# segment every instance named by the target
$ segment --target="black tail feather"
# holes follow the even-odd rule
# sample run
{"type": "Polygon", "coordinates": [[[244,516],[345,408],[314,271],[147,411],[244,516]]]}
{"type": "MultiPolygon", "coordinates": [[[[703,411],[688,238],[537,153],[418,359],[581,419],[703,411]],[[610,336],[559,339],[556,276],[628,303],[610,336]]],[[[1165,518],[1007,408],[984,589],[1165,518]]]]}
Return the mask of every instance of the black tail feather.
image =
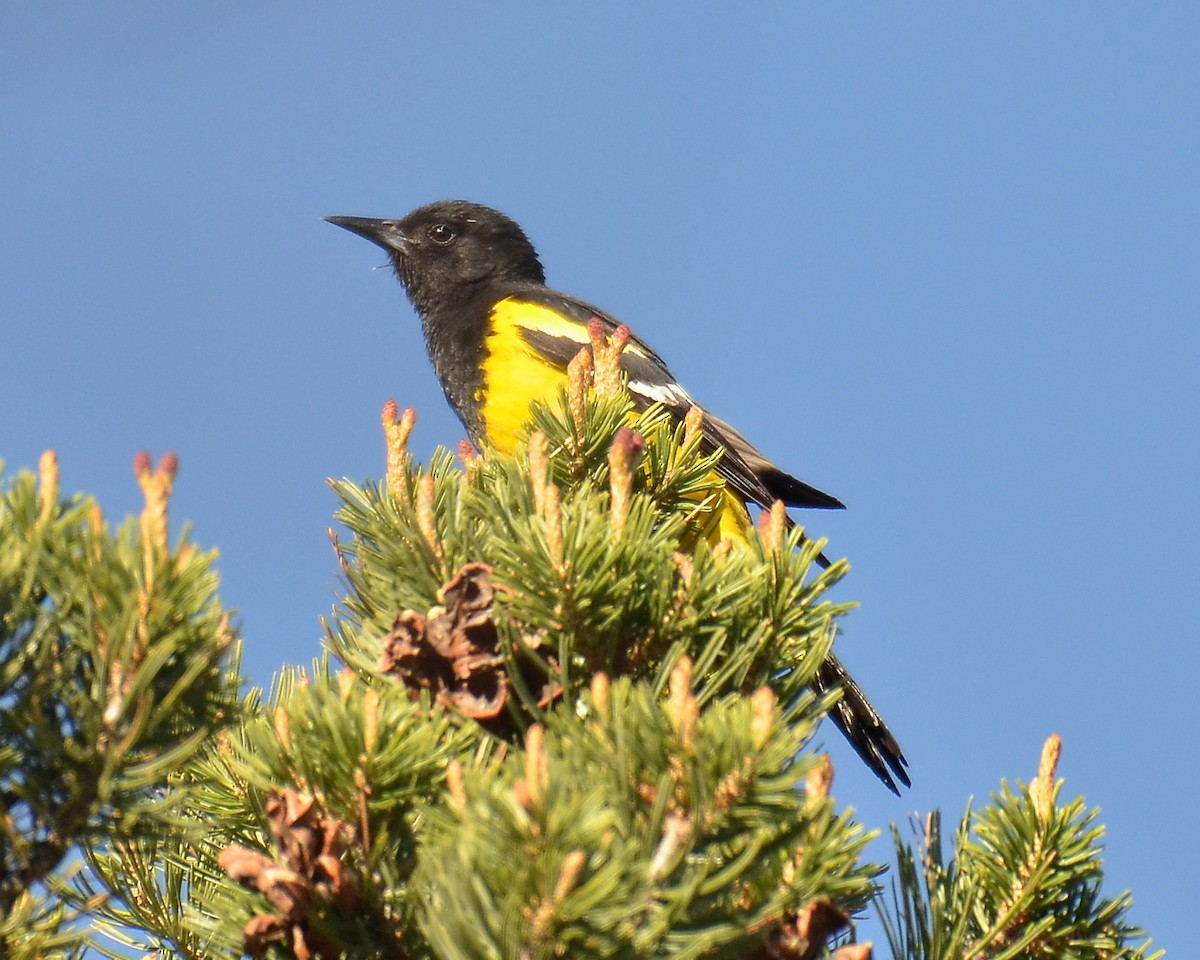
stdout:
{"type": "Polygon", "coordinates": [[[781,500],[789,506],[813,509],[845,509],[845,504],[837,498],[814,487],[769,464],[765,467],[756,471],[757,476],[774,498],[781,500]]]}
{"type": "Polygon", "coordinates": [[[821,693],[841,687],[842,697],[831,710],[829,716],[865,763],[893,793],[900,795],[895,780],[907,787],[912,785],[906,769],[907,763],[900,746],[876,710],[836,657],[830,654],[821,666],[813,683],[814,690],[821,693]]]}

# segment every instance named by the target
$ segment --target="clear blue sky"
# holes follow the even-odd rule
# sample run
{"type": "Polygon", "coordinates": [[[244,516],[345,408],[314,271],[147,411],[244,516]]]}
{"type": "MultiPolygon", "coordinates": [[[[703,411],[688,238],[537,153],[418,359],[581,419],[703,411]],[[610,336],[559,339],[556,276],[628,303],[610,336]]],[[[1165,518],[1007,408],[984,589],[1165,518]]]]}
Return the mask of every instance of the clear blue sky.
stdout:
{"type": "Polygon", "coordinates": [[[66,488],[95,491],[111,516],[137,509],[133,452],[177,450],[182,464],[172,515],[220,550],[224,600],[240,609],[250,675],[263,684],[281,662],[305,662],[319,650],[318,616],[333,604],[337,567],[324,535],[335,504],[326,476],[378,477],[384,466],[377,411],[388,396],[420,410],[416,447],[424,454],[463,435],[432,379],[415,319],[377,250],[318,219],[325,214],[395,216],[432,199],[462,196],[500,207],[524,224],[542,253],[551,282],[615,312],[662,353],[691,392],[797,474],[848,502],[845,515],[811,514],[809,527],[854,564],[840,596],[859,600],[839,650],[902,737],[916,786],[898,802],[879,787],[832,731],[837,793],[874,826],[938,805],[956,821],[969,794],[984,798],[1002,776],[1029,778],[1046,734],[1063,735],[1066,788],[1103,807],[1110,891],[1132,887],[1138,920],[1170,951],[1194,940],[1197,757],[1200,321],[1200,9],[1194,4],[779,4],[773,12],[685,3],[543,4],[4,4],[0,19],[0,450],[12,471],[56,447],[66,488]]]}

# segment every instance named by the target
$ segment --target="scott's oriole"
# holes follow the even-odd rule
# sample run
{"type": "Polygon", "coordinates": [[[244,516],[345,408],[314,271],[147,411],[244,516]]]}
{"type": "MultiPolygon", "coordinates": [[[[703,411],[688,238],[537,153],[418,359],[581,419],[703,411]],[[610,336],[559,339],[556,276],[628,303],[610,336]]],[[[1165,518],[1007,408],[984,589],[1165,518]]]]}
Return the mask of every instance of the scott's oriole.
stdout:
{"type": "MultiPolygon", "coordinates": [[[[326,219],[383,247],[422,322],[428,350],[445,395],[474,442],[512,453],[529,421],[531,402],[550,398],[565,380],[567,364],[589,343],[588,322],[596,317],[610,335],[620,322],[590,304],[545,286],[544,271],[533,246],[517,223],[495,209],[459,200],[426,204],[398,220],[336,216],[326,219]]],[[[782,471],[730,425],[705,411],[701,425],[707,451],[724,450],[716,470],[726,485],[721,513],[721,535],[744,540],[751,528],[746,503],[769,507],[776,499],[791,507],[842,508],[842,502],[782,471]]],[[[813,684],[818,692],[840,686],[844,694],[830,716],[868,766],[894,792],[898,791],[893,777],[908,786],[907,763],[899,745],[867,698],[835,657],[827,657],[813,684]]],[[[636,406],[641,410],[657,402],[681,420],[695,403],[670,372],[663,360],[641,340],[632,335],[620,358],[636,406]]]]}

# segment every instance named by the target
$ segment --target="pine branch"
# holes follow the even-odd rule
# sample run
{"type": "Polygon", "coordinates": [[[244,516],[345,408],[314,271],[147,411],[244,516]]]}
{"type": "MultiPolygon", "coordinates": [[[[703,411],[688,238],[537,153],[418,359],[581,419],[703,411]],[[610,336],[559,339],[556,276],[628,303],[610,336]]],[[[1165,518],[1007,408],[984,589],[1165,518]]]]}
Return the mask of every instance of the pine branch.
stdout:
{"type": "MultiPolygon", "coordinates": [[[[188,808],[197,817],[251,825],[194,854],[225,871],[222,897],[240,905],[231,911],[195,904],[224,944],[238,935],[249,952],[328,956],[349,942],[364,956],[424,956],[454,940],[453,924],[474,925],[479,913],[450,918],[443,899],[530,897],[500,868],[526,863],[523,834],[497,845],[448,831],[468,790],[511,808],[518,772],[538,767],[527,744],[542,732],[565,764],[563,799],[545,810],[558,824],[586,827],[607,878],[639,878],[624,896],[638,899],[654,887],[662,901],[640,920],[639,955],[664,951],[742,955],[803,929],[812,943],[779,955],[809,956],[867,900],[874,868],[858,865],[865,834],[822,796],[807,802],[795,789],[814,761],[795,758],[833,697],[815,698],[807,689],[846,609],[823,598],[845,566],[813,576],[814,550],[781,531],[744,549],[712,548],[706,535],[717,507],[712,457],[701,456],[696,423],[675,427],[660,409],[632,417],[628,395],[616,384],[606,392],[576,389],[539,411],[527,445],[516,457],[465,450],[461,467],[443,452],[425,469],[406,453],[412,415],[385,409],[389,473],[380,484],[335,483],[349,541],[334,540],[349,594],[327,629],[330,647],[354,671],[335,678],[321,665],[304,684],[284,679],[265,715],[231,736],[196,767],[188,808]],[[579,722],[580,712],[597,709],[591,684],[619,675],[607,734],[579,722]],[[436,866],[442,849],[483,860],[480,871],[453,868],[460,889],[436,866]],[[632,834],[619,843],[593,834],[615,815],[632,834]],[[630,764],[596,782],[618,742],[630,764]],[[366,760],[385,729],[393,749],[366,760]],[[818,904],[837,922],[808,923],[818,904]]],[[[560,942],[547,890],[566,892],[588,870],[576,847],[547,849],[556,878],[539,873],[543,903],[527,916],[530,951],[560,942]]],[[[606,894],[594,901],[593,933],[628,923],[628,910],[606,894]]]]}
{"type": "Polygon", "coordinates": [[[333,484],[343,502],[338,516],[354,539],[337,545],[349,589],[346,605],[330,627],[330,643],[338,657],[366,676],[379,676],[381,638],[420,630],[398,616],[407,610],[424,622],[447,607],[442,588],[472,564],[484,564],[495,592],[494,621],[512,695],[503,701],[511,723],[524,728],[551,702],[574,703],[595,671],[650,679],[661,690],[674,663],[685,654],[697,664],[701,699],[770,684],[785,702],[802,695],[832,643],[836,622],[851,606],[830,604],[823,595],[846,571],[844,562],[814,576],[813,561],[820,545],[803,543],[799,529],[741,549],[710,548],[703,534],[712,525],[713,457],[700,456],[698,430],[672,426],[663,411],[653,407],[629,423],[629,395],[588,393],[577,403],[564,393],[556,406],[537,407],[529,446],[514,458],[488,452],[463,469],[455,468],[449,454],[438,454],[427,472],[393,444],[389,479],[377,485],[333,484]],[[615,470],[610,454],[618,437],[629,436],[628,465],[615,470]]]}
{"type": "Polygon", "coordinates": [[[811,699],[781,713],[767,687],[750,697],[729,694],[702,707],[688,683],[682,660],[665,704],[648,685],[595,677],[581,718],[560,709],[526,733],[523,749],[511,753],[497,766],[462,770],[451,782],[446,799],[429,809],[427,835],[414,885],[420,891],[422,928],[439,957],[510,956],[747,956],[806,904],[825,899],[854,911],[867,901],[877,869],[857,863],[868,836],[818,791],[805,794],[803,783],[817,761],[810,755],[798,763],[793,760],[811,735],[820,713],[811,699]]]}
{"type": "Polygon", "coordinates": [[[174,547],[168,542],[167,511],[176,465],[169,455],[156,471],[142,455],[135,470],[147,500],[141,516],[112,534],[97,505],[83,498],[61,501],[56,457],[49,451],[42,459],[39,478],[23,472],[0,495],[0,816],[0,952],[38,931],[22,950],[60,950],[83,941],[79,911],[93,911],[107,897],[102,886],[77,895],[66,881],[70,874],[83,886],[77,858],[155,832],[174,822],[177,802],[164,791],[168,782],[196,752],[207,735],[231,719],[237,655],[227,613],[216,599],[212,555],[195,549],[184,532],[174,547]]]}
{"type": "Polygon", "coordinates": [[[930,815],[917,845],[907,845],[893,826],[898,863],[891,905],[877,900],[893,956],[921,960],[1016,960],[1020,958],[1077,958],[1081,960],[1139,960],[1163,956],[1161,951],[1153,954],[1143,931],[1124,920],[1133,900],[1127,892],[1111,898],[1102,895],[1101,828],[1096,825],[1097,809],[1088,809],[1082,797],[1060,804],[1062,780],[1054,780],[1060,742],[1053,736],[1047,742],[1038,777],[1013,789],[1004,781],[990,804],[963,817],[950,852],[943,845],[939,815],[930,815]]]}

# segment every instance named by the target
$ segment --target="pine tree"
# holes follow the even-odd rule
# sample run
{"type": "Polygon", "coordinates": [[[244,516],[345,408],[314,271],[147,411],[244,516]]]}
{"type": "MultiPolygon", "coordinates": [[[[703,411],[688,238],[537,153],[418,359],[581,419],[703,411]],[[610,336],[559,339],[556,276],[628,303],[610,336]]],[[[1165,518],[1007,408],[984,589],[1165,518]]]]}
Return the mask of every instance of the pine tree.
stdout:
{"type": "Polygon", "coordinates": [[[830,797],[831,765],[810,748],[815,728],[838,695],[808,688],[850,606],[826,598],[847,567],[814,568],[821,545],[787,528],[781,508],[763,513],[753,544],[714,543],[715,459],[701,455],[698,413],[679,426],[655,407],[636,415],[618,374],[618,345],[599,339],[572,365],[570,388],[534,412],[527,445],[513,458],[463,447],[420,465],[406,451],[414,415],[386,405],[387,473],[382,483],[335,482],[345,540],[334,538],[346,595],[326,624],[326,652],[307,670],[282,670],[269,693],[241,691],[231,620],[217,598],[213,559],[183,535],[171,546],[165,521],[174,464],[136,464],[147,508],[113,535],[91,500],[60,500],[54,459],[8,485],[0,502],[0,724],[0,957],[80,956],[86,946],[112,956],[361,958],[738,957],[756,958],[871,957],[870,945],[853,943],[853,918],[874,906],[882,916],[893,956],[907,958],[1148,957],[1149,943],[1125,918],[1131,898],[1102,895],[1099,827],[1081,799],[1062,804],[1051,757],[1030,785],[1004,786],[988,806],[967,815],[947,851],[934,814],[914,846],[900,839],[890,899],[883,867],[863,861],[870,834],[830,797]]]}

